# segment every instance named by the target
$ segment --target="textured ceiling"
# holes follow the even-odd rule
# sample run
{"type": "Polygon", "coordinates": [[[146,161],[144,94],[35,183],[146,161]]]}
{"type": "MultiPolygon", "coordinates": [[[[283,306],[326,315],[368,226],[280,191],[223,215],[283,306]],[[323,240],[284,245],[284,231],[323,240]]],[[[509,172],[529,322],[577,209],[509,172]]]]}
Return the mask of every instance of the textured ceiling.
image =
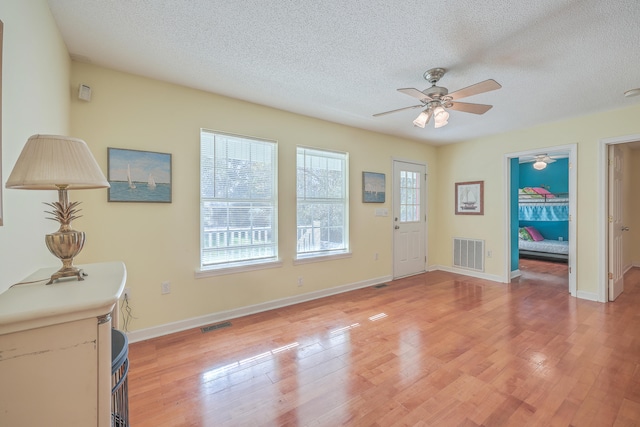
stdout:
{"type": "Polygon", "coordinates": [[[436,144],[449,143],[601,111],[625,107],[640,102],[640,97],[624,98],[624,91],[640,86],[640,0],[525,0],[452,0],[444,1],[422,0],[313,0],[51,0],[47,1],[72,57],[102,66],[154,78],[339,123],[436,144]],[[439,129],[414,127],[412,122],[421,110],[407,110],[375,118],[372,114],[417,104],[416,100],[395,90],[411,86],[423,90],[431,85],[422,78],[425,70],[436,67],[448,69],[438,84],[453,91],[490,78],[500,82],[502,89],[462,99],[466,102],[491,104],[495,107],[483,115],[452,111],[448,126],[439,129]]]}

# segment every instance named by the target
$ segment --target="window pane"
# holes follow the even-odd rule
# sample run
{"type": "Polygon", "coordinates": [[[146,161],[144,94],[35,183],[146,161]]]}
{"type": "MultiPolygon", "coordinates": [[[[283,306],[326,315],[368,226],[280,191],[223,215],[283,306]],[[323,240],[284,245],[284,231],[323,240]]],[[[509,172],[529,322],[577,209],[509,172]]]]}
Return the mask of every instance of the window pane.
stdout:
{"type": "Polygon", "coordinates": [[[316,256],[348,251],[348,154],[304,148],[298,147],[297,155],[297,255],[316,256]]]}
{"type": "Polygon", "coordinates": [[[402,171],[400,173],[401,178],[400,191],[401,195],[400,200],[400,222],[414,222],[419,221],[420,215],[420,176],[418,172],[402,171]]]}
{"type": "Polygon", "coordinates": [[[231,263],[259,261],[278,258],[277,246],[276,149],[276,144],[273,142],[225,134],[208,132],[203,130],[201,134],[201,266],[223,266],[231,263]]]}

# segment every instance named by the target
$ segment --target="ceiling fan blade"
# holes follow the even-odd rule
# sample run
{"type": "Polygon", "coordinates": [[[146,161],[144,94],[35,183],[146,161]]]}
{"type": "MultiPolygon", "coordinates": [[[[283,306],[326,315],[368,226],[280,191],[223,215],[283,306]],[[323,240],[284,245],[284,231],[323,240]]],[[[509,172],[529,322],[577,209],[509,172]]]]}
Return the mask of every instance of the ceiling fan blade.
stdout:
{"type": "Polygon", "coordinates": [[[493,107],[492,105],[480,104],[469,103],[459,102],[453,102],[451,107],[447,108],[458,111],[476,114],[483,114],[493,107]]]}
{"type": "Polygon", "coordinates": [[[418,99],[423,102],[426,103],[432,100],[432,98],[431,98],[422,92],[414,88],[401,88],[396,90],[398,90],[398,91],[418,99]]]}
{"type": "Polygon", "coordinates": [[[397,109],[379,113],[375,114],[373,114],[373,117],[376,117],[384,115],[393,113],[404,110],[417,108],[424,107],[424,104],[419,104],[421,105],[416,105],[397,109]]]}
{"type": "Polygon", "coordinates": [[[490,91],[500,89],[502,86],[493,79],[488,79],[488,80],[478,83],[456,91],[448,94],[453,100],[471,96],[490,91]]]}

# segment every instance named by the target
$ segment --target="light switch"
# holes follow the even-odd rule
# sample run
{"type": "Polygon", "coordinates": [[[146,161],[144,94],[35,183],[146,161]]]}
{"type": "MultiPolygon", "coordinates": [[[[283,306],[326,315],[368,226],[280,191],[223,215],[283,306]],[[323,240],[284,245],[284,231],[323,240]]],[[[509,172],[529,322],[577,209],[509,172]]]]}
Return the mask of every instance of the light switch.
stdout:
{"type": "Polygon", "coordinates": [[[387,217],[388,215],[388,209],[386,208],[376,208],[375,211],[375,216],[382,217],[387,217]]]}

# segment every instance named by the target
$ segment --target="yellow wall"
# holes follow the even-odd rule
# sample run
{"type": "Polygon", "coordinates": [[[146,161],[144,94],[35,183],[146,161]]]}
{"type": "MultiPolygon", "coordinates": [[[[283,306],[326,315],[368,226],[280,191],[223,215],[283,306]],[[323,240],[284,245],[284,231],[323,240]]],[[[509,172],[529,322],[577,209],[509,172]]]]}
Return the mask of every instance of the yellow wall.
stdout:
{"type": "Polygon", "coordinates": [[[0,226],[0,293],[40,267],[61,265],[59,260],[49,253],[44,243],[44,235],[58,229],[55,224],[45,219],[43,201],[52,201],[57,199],[55,192],[4,189],[4,185],[27,139],[34,134],[67,134],[69,130],[69,90],[70,58],[45,0],[3,0],[0,4],[0,18],[4,24],[2,100],[2,189],[4,226],[0,226]]]}
{"type": "MultiPolygon", "coordinates": [[[[429,180],[430,192],[436,189],[435,149],[424,144],[356,129],[220,96],[74,61],[72,65],[72,88],[84,83],[92,87],[93,95],[91,102],[71,100],[72,135],[86,140],[103,169],[107,170],[107,147],[111,147],[171,153],[173,164],[173,200],[171,204],[108,203],[106,190],[75,192],[84,202],[84,218],[76,222],[77,228],[87,232],[87,244],[78,259],[80,263],[114,260],[124,260],[128,270],[127,286],[131,288],[131,305],[136,318],[130,326],[133,331],[329,288],[389,277],[392,273],[391,217],[374,217],[374,208],[385,207],[391,211],[390,196],[384,205],[361,203],[361,171],[381,172],[387,174],[387,192],[391,191],[391,167],[393,157],[425,162],[431,174],[429,180]],[[279,181],[279,233],[281,268],[195,279],[193,275],[199,264],[199,128],[205,128],[278,141],[279,181]],[[294,266],[292,262],[296,247],[295,153],[297,144],[350,152],[350,225],[351,258],[294,266]],[[160,285],[164,280],[171,283],[172,294],[161,295],[160,285]],[[299,276],[303,276],[304,286],[299,288],[296,281],[299,276]],[[380,260],[373,260],[377,251],[380,260]]],[[[435,233],[434,216],[432,211],[429,232],[435,233]]]]}
{"type": "MultiPolygon", "coordinates": [[[[577,292],[596,294],[600,275],[598,183],[600,139],[640,133],[640,106],[549,124],[457,144],[437,147],[326,122],[228,98],[80,63],[71,63],[45,1],[4,0],[0,5],[0,19],[4,20],[3,125],[3,184],[27,138],[34,133],[68,134],[85,139],[105,172],[107,168],[107,146],[173,153],[173,204],[107,203],[106,190],[72,191],[71,200],[82,200],[84,217],[74,222],[76,228],[87,232],[87,245],[77,261],[81,263],[121,260],[127,264],[134,319],[130,329],[138,330],[339,286],[375,281],[392,275],[391,217],[374,217],[376,205],[360,203],[362,170],[387,173],[387,193],[391,191],[391,161],[392,157],[426,162],[429,171],[428,206],[428,265],[451,268],[452,237],[482,238],[494,255],[485,262],[487,275],[504,276],[506,230],[503,158],[505,153],[576,143],[578,147],[577,292]],[[199,279],[194,278],[199,256],[199,131],[200,127],[277,140],[279,145],[279,210],[281,268],[199,279]],[[297,144],[350,152],[351,232],[352,258],[294,266],[292,260],[295,250],[295,148],[297,144]],[[454,216],[454,182],[484,180],[485,184],[485,216],[454,216]],[[88,103],[77,100],[76,91],[81,82],[93,88],[93,100],[88,103]],[[160,295],[160,282],[171,281],[172,294],[160,295]],[[297,288],[297,277],[304,277],[304,287],[297,288]]],[[[37,268],[60,264],[45,248],[42,235],[57,228],[44,218],[42,202],[56,199],[52,192],[4,190],[4,227],[0,227],[0,291],[37,268]]],[[[640,250],[631,245],[632,260],[640,261],[640,250]]],[[[635,171],[631,179],[635,184],[640,178],[635,171]]],[[[382,207],[392,208],[389,200],[382,207]]]]}
{"type": "Polygon", "coordinates": [[[600,209],[598,195],[600,161],[599,152],[601,139],[640,133],[640,104],[632,107],[534,127],[438,148],[438,188],[436,196],[445,209],[438,212],[438,224],[436,238],[442,249],[432,261],[438,265],[451,266],[451,246],[453,237],[466,237],[486,240],[486,250],[493,250],[493,257],[486,260],[486,273],[503,276],[506,270],[503,244],[507,232],[505,213],[505,192],[503,160],[505,154],[562,145],[577,144],[578,157],[577,166],[577,292],[592,296],[598,293],[598,282],[602,275],[599,269],[599,231],[602,226],[598,221],[600,209]],[[454,203],[453,198],[454,182],[485,180],[485,215],[472,217],[449,215],[454,203]]]}

